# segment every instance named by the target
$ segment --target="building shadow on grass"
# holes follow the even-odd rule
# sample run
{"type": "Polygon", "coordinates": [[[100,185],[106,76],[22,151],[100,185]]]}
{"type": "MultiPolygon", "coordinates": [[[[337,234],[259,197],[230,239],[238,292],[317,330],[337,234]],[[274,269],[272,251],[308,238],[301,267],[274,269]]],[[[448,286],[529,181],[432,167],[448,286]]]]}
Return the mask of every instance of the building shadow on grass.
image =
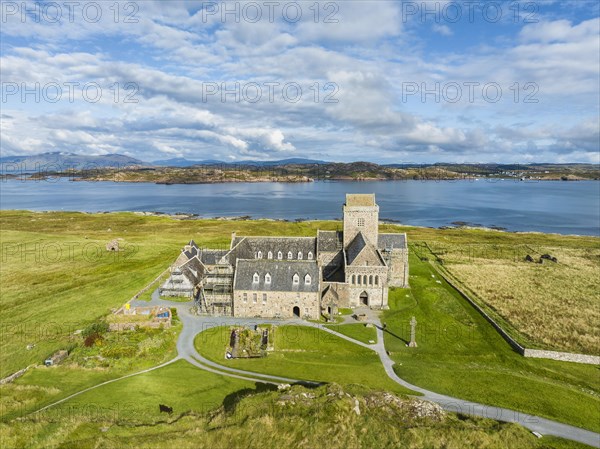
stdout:
{"type": "MultiPolygon", "coordinates": [[[[255,382],[255,389],[249,388],[245,388],[232,393],[226,396],[223,400],[223,405],[225,412],[229,413],[235,410],[236,407],[239,402],[246,397],[265,392],[272,391],[278,391],[278,385],[260,382],[255,382]]],[[[301,385],[306,388],[317,388],[327,383],[310,382],[306,381],[300,381],[293,384],[294,385],[301,385]]]]}

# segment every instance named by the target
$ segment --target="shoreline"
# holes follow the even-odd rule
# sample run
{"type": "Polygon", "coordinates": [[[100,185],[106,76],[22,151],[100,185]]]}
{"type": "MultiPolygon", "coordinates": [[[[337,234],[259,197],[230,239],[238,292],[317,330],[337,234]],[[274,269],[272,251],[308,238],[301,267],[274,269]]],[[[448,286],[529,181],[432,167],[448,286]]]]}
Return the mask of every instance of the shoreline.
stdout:
{"type": "MultiPolygon", "coordinates": [[[[62,213],[77,213],[89,215],[100,215],[126,213],[140,216],[155,217],[163,217],[175,220],[185,221],[190,220],[236,221],[261,221],[299,223],[305,222],[308,223],[324,221],[341,221],[341,218],[319,219],[292,219],[261,217],[254,217],[245,215],[241,216],[219,216],[207,217],[192,213],[166,213],[155,211],[133,211],[129,210],[117,211],[97,211],[93,212],[73,210],[42,210],[20,209],[0,209],[0,215],[4,212],[25,212],[41,214],[62,213]]],[[[383,219],[379,221],[379,225],[388,225],[421,229],[444,230],[458,230],[496,232],[524,235],[530,234],[547,235],[567,237],[594,238],[600,239],[600,234],[596,235],[584,234],[563,234],[555,232],[531,231],[515,231],[500,227],[494,226],[478,226],[472,223],[456,221],[450,224],[459,223],[453,226],[447,225],[437,227],[431,226],[413,225],[404,223],[391,219],[383,219]]]]}

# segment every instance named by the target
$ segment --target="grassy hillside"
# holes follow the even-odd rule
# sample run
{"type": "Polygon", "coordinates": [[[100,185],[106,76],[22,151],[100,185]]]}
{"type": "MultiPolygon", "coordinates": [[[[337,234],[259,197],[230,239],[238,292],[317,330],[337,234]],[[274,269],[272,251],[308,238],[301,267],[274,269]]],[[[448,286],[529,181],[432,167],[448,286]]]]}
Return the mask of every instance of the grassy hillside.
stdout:
{"type": "Polygon", "coordinates": [[[538,438],[518,425],[445,413],[435,406],[360,387],[341,387],[333,383],[313,390],[294,385],[290,390],[279,392],[246,382],[220,376],[196,369],[181,361],[170,366],[94,390],[49,412],[8,425],[0,423],[0,437],[4,447],[69,448],[155,448],[176,447],[181,449],[248,448],[304,448],[327,447],[332,448],[387,447],[464,449],[468,448],[585,449],[585,446],[555,438],[538,438]],[[162,403],[172,406],[173,415],[161,414],[158,406],[162,403]]]}

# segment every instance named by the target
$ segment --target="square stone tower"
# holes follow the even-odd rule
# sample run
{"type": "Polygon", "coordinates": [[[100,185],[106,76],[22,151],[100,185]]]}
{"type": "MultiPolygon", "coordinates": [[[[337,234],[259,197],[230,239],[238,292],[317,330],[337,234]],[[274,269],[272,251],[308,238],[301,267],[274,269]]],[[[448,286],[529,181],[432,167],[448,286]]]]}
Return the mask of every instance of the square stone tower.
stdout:
{"type": "Polygon", "coordinates": [[[370,243],[376,248],[378,247],[378,222],[379,208],[375,201],[375,194],[347,194],[345,203],[343,207],[344,223],[343,233],[344,245],[346,249],[360,231],[366,241],[370,243]]]}

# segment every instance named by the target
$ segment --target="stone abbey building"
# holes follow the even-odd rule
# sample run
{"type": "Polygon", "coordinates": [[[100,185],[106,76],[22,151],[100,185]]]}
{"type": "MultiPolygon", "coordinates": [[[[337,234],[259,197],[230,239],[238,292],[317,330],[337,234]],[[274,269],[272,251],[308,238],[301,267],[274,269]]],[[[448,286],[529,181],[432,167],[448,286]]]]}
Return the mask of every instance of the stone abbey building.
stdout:
{"type": "Polygon", "coordinates": [[[317,237],[256,237],[232,235],[229,250],[214,250],[200,249],[193,240],[186,245],[172,267],[170,277],[160,288],[161,296],[186,296],[195,299],[200,313],[212,315],[228,315],[246,317],[284,318],[299,317],[317,320],[321,314],[330,314],[338,308],[358,307],[387,308],[389,287],[408,287],[408,256],[406,234],[382,234],[378,233],[379,209],[373,194],[347,194],[343,210],[343,231],[318,231],[317,237]]]}

